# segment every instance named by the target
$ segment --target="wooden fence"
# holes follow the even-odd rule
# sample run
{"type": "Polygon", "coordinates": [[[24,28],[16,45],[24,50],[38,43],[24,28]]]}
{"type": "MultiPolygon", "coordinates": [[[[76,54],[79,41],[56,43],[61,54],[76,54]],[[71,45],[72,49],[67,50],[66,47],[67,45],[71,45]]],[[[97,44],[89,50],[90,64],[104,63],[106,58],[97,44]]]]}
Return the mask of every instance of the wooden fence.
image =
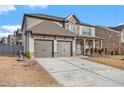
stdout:
{"type": "Polygon", "coordinates": [[[17,52],[20,52],[18,51],[23,52],[23,47],[19,45],[11,45],[3,44],[5,45],[0,45],[0,55],[4,55],[13,56],[17,55],[17,52]]]}

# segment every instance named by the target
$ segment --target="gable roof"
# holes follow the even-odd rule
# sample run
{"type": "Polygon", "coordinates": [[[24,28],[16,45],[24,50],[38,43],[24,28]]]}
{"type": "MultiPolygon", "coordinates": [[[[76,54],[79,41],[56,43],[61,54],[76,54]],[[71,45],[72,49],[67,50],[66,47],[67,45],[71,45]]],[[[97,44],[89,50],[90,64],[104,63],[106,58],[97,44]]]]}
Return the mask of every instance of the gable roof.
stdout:
{"type": "Polygon", "coordinates": [[[68,20],[69,18],[73,16],[78,22],[80,22],[79,18],[75,15],[73,14],[71,14],[64,19],[64,20],[68,20]]]}
{"type": "Polygon", "coordinates": [[[94,26],[89,24],[80,22],[79,18],[75,15],[73,14],[70,15],[65,18],[61,17],[53,16],[45,14],[24,14],[23,20],[22,23],[21,32],[23,29],[24,25],[26,16],[30,17],[39,18],[50,20],[64,22],[66,22],[68,18],[72,17],[71,16],[75,17],[75,19],[76,19],[78,24],[86,26],[94,27],[94,26]]]}
{"type": "Polygon", "coordinates": [[[43,22],[39,23],[41,24],[36,25],[29,29],[30,32],[31,30],[33,34],[37,34],[48,35],[61,36],[65,36],[74,37],[77,35],[72,32],[69,32],[71,31],[64,29],[66,28],[61,27],[55,23],[50,21],[45,21],[43,22]]]}

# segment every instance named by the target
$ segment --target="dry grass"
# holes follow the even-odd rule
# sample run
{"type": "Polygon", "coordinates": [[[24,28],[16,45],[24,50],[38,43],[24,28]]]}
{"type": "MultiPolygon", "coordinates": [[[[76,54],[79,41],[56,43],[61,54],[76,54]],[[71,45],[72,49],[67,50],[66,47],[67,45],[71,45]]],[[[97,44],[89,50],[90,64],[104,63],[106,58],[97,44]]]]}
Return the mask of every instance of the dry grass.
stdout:
{"type": "Polygon", "coordinates": [[[101,57],[90,57],[86,58],[86,59],[99,63],[107,65],[118,68],[124,70],[124,60],[121,59],[124,59],[124,56],[121,56],[117,55],[119,56],[115,56],[101,57]]]}
{"type": "Polygon", "coordinates": [[[45,69],[38,64],[33,65],[29,66],[23,66],[29,63],[20,62],[16,61],[16,58],[14,57],[0,57],[0,86],[3,87],[55,87],[60,86],[46,71],[45,69]]]}

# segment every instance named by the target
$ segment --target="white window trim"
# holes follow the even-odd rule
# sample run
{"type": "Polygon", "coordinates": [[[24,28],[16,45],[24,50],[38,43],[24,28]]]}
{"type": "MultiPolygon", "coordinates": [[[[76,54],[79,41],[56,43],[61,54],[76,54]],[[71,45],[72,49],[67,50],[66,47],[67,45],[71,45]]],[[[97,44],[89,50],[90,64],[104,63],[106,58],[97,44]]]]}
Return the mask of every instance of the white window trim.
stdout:
{"type": "Polygon", "coordinates": [[[76,33],[77,29],[77,25],[75,24],[69,24],[69,31],[76,33]]]}
{"type": "Polygon", "coordinates": [[[81,26],[80,27],[80,35],[87,36],[92,36],[92,28],[91,27],[81,26]],[[90,29],[90,34],[87,33],[89,33],[88,29],[90,29]],[[84,31],[85,28],[85,33],[86,33],[85,35],[83,31],[84,31]]]}

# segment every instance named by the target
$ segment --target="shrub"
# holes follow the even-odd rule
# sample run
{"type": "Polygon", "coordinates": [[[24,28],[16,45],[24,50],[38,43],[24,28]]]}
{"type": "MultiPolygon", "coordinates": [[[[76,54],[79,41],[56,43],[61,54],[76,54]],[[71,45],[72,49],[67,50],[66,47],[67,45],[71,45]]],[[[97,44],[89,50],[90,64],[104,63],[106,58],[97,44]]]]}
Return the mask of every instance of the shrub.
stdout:
{"type": "Polygon", "coordinates": [[[28,51],[27,50],[24,54],[24,56],[28,59],[32,58],[31,57],[31,53],[28,51]]]}
{"type": "Polygon", "coordinates": [[[112,49],[111,51],[111,55],[117,55],[118,53],[119,52],[115,49],[112,49]]]}
{"type": "Polygon", "coordinates": [[[119,54],[117,50],[115,50],[115,55],[118,55],[119,54]]]}
{"type": "Polygon", "coordinates": [[[90,49],[91,54],[93,54],[93,48],[90,49]]]}
{"type": "Polygon", "coordinates": [[[95,46],[94,51],[96,54],[98,51],[98,50],[95,46]]]}
{"type": "Polygon", "coordinates": [[[104,48],[101,48],[101,52],[104,52],[104,48]]]}
{"type": "Polygon", "coordinates": [[[99,47],[98,52],[100,55],[102,51],[101,52],[101,48],[100,49],[99,47]]]}
{"type": "Polygon", "coordinates": [[[86,51],[86,55],[88,55],[89,49],[88,48],[84,51],[86,51]]]}
{"type": "Polygon", "coordinates": [[[107,56],[108,51],[106,47],[105,49],[105,53],[107,56]]]}
{"type": "Polygon", "coordinates": [[[111,49],[111,55],[115,55],[116,53],[114,49],[111,49]]]}
{"type": "Polygon", "coordinates": [[[111,55],[114,55],[114,50],[111,50],[111,55]]]}

